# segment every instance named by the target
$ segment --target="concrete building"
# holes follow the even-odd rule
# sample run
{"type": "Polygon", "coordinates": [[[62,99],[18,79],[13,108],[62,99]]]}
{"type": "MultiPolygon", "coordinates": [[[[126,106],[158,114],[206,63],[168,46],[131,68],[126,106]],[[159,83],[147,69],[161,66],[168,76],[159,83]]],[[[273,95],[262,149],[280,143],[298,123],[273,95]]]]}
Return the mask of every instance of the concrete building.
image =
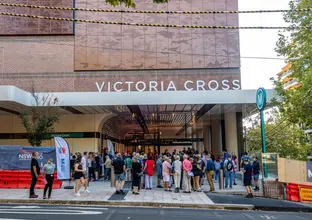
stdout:
{"type": "MultiPolygon", "coordinates": [[[[255,90],[241,90],[239,35],[238,30],[149,27],[130,25],[111,25],[80,22],[75,23],[71,22],[3,16],[0,16],[0,70],[1,74],[0,87],[0,145],[27,145],[26,133],[18,117],[18,113],[30,111],[33,101],[30,92],[32,88],[42,96],[48,92],[59,99],[61,111],[61,120],[55,127],[56,134],[66,137],[72,151],[99,151],[107,146],[105,139],[112,139],[118,151],[134,151],[140,146],[146,151],[163,151],[166,147],[170,151],[175,148],[192,147],[199,151],[211,151],[218,155],[223,149],[240,154],[243,148],[243,140],[242,119],[245,113],[255,108],[255,90]]],[[[239,26],[237,14],[164,14],[91,12],[58,10],[0,6],[2,11],[13,13],[93,20],[154,24],[210,25],[239,26]]],[[[238,10],[238,0],[171,0],[166,4],[152,4],[152,0],[136,0],[137,10],[190,11],[238,10]]],[[[50,1],[28,1],[28,4],[47,6],[107,9],[125,9],[121,7],[115,8],[97,0],[75,1],[70,0],[50,1]]],[[[43,145],[53,145],[53,139],[47,139],[43,145]]],[[[268,91],[268,102],[273,95],[272,91],[268,91]]],[[[13,2],[24,4],[23,0],[17,0],[13,2]]]]}

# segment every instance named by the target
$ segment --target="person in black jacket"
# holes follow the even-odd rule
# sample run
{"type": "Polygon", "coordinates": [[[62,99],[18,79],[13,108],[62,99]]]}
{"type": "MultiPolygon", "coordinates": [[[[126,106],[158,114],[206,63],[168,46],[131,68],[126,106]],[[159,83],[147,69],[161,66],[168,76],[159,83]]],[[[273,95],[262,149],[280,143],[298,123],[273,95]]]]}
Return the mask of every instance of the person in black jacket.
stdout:
{"type": "Polygon", "coordinates": [[[253,190],[258,191],[260,190],[259,187],[259,181],[260,169],[260,165],[257,157],[255,155],[253,158],[254,161],[252,165],[252,168],[254,176],[255,189],[253,190]]]}
{"type": "Polygon", "coordinates": [[[38,198],[38,195],[35,194],[34,190],[36,183],[37,183],[40,172],[40,168],[37,160],[38,154],[37,152],[33,152],[32,154],[31,165],[31,173],[32,179],[30,189],[30,194],[29,198],[38,198]]]}
{"type": "Polygon", "coordinates": [[[194,175],[193,178],[193,188],[196,193],[199,189],[199,179],[202,172],[200,166],[197,162],[197,158],[190,160],[192,164],[192,171],[194,175]]]}

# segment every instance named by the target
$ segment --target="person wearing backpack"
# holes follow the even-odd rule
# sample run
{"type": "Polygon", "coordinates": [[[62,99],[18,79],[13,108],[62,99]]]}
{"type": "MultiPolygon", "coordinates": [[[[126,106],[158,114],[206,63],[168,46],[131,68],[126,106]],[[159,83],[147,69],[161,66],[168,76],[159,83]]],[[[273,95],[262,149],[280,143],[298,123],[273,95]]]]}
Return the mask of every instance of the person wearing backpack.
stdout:
{"type": "Polygon", "coordinates": [[[225,179],[225,189],[229,187],[232,188],[233,182],[233,176],[234,164],[231,157],[230,157],[226,159],[224,163],[225,179]],[[230,181],[230,186],[229,183],[229,179],[230,181]]]}

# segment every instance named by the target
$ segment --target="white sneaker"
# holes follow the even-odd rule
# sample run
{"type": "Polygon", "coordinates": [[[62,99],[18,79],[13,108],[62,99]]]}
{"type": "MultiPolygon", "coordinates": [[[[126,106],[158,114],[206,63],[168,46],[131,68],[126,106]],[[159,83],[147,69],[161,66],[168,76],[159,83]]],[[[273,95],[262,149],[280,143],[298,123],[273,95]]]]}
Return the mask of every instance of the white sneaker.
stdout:
{"type": "Polygon", "coordinates": [[[91,191],[89,190],[85,190],[85,193],[91,193],[91,191]]]}
{"type": "Polygon", "coordinates": [[[80,197],[81,195],[79,192],[74,195],[80,197]]]}

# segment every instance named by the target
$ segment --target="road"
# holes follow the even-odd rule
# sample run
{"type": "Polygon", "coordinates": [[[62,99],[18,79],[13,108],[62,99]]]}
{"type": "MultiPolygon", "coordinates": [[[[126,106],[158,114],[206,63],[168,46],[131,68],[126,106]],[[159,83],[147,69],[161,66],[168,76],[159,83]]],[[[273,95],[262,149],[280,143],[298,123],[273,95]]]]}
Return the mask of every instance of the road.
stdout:
{"type": "Polygon", "coordinates": [[[290,213],[268,212],[244,211],[230,211],[208,210],[184,209],[148,208],[126,207],[112,207],[90,206],[64,205],[11,205],[5,204],[7,205],[0,205],[0,220],[6,219],[7,220],[24,220],[28,219],[37,220],[50,220],[54,219],[61,220],[66,220],[70,219],[79,220],[93,219],[112,220],[178,220],[204,220],[214,220],[216,219],[229,220],[294,220],[292,219],[301,220],[312,220],[312,215],[303,213],[290,213]]]}

